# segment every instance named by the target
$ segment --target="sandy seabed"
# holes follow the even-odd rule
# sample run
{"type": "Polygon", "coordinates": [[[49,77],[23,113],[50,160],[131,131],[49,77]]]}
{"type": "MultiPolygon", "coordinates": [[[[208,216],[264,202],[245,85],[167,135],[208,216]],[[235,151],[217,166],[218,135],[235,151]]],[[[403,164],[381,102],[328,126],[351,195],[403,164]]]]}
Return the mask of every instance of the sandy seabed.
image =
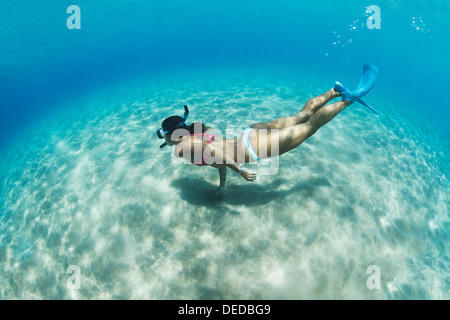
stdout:
{"type": "MultiPolygon", "coordinates": [[[[183,104],[189,104],[191,113],[187,121],[202,121],[221,131],[242,129],[255,122],[269,121],[298,112],[308,99],[329,89],[326,83],[304,79],[301,86],[290,79],[271,81],[261,78],[251,79],[237,76],[194,81],[168,80],[159,84],[135,85],[122,90],[108,90],[79,100],[43,120],[19,137],[0,157],[0,299],[449,299],[448,214],[448,147],[439,136],[411,117],[403,114],[403,109],[373,92],[369,99],[382,113],[378,117],[359,104],[350,106],[298,148],[280,157],[277,175],[259,175],[256,183],[251,184],[229,170],[226,193],[216,198],[211,195],[220,182],[215,168],[171,163],[170,148],[160,150],[156,132],[165,117],[183,112],[183,104]],[[374,265],[379,268],[381,289],[369,289],[367,268],[374,265]],[[75,290],[69,284],[69,265],[79,266],[80,288],[75,290]]],[[[252,170],[261,171],[265,164],[246,164],[252,170]]]]}

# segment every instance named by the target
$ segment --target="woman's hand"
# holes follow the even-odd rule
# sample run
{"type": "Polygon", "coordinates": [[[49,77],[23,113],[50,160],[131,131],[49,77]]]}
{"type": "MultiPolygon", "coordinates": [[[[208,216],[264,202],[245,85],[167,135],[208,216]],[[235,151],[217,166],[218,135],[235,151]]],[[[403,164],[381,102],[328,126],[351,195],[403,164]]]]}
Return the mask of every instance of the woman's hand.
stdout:
{"type": "Polygon", "coordinates": [[[217,190],[216,191],[215,196],[218,197],[223,196],[223,191],[224,193],[225,187],[223,186],[219,186],[217,190]]]}
{"type": "Polygon", "coordinates": [[[224,193],[225,187],[221,186],[217,188],[219,189],[213,190],[208,192],[208,195],[210,199],[218,198],[222,198],[224,195],[224,193]]]}
{"type": "Polygon", "coordinates": [[[252,170],[245,168],[243,168],[242,172],[240,174],[243,178],[250,182],[255,182],[256,178],[256,172],[252,170]]]}

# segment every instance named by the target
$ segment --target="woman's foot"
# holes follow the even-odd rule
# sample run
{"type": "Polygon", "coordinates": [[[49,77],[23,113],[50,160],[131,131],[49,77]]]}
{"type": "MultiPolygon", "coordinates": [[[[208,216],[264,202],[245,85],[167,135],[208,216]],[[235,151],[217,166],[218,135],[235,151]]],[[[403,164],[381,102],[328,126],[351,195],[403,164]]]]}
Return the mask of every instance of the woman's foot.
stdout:
{"type": "Polygon", "coordinates": [[[332,97],[333,97],[332,99],[336,98],[342,95],[340,94],[334,87],[330,89],[332,97]]]}
{"type": "Polygon", "coordinates": [[[378,72],[378,68],[373,65],[363,65],[363,75],[358,86],[356,90],[350,91],[337,81],[332,88],[342,96],[342,100],[345,100],[354,102],[358,102],[369,108],[373,111],[378,114],[376,110],[361,100],[362,97],[369,93],[373,86],[375,82],[378,72]]]}
{"type": "Polygon", "coordinates": [[[343,85],[336,81],[336,82],[333,87],[333,90],[339,94],[339,96],[342,96],[342,100],[355,101],[352,96],[351,92],[343,86],[343,85]]]}

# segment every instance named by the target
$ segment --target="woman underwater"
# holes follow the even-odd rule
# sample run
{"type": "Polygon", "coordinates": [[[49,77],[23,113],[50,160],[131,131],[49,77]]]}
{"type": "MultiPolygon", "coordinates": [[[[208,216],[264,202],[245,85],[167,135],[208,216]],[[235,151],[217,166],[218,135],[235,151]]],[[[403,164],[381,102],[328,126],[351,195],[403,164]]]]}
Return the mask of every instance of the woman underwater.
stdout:
{"type": "Polygon", "coordinates": [[[175,146],[174,152],[175,156],[185,159],[199,166],[210,166],[218,169],[220,176],[220,184],[218,192],[225,188],[227,167],[239,174],[248,181],[252,182],[256,181],[256,173],[240,165],[280,155],[295,148],[301,144],[348,106],[355,102],[359,102],[377,113],[373,108],[361,100],[373,87],[379,69],[372,65],[363,65],[363,75],[356,90],[352,91],[348,90],[338,82],[328,91],[309,100],[299,112],[289,117],[279,118],[270,122],[255,123],[246,128],[242,134],[236,139],[224,139],[218,135],[213,134],[210,127],[206,127],[202,122],[196,122],[188,126],[184,124],[189,112],[186,105],[184,117],[174,116],[165,119],[162,123],[162,128],[157,131],[159,139],[166,139],[160,148],[166,145],[175,146]],[[326,105],[329,101],[340,96],[341,101],[326,105]]]}

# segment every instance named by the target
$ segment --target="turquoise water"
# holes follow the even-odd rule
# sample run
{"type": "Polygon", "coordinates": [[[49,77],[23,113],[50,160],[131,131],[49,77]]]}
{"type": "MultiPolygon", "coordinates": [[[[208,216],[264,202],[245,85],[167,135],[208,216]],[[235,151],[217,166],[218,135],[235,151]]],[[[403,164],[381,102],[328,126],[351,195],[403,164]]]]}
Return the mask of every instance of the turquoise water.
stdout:
{"type": "Polygon", "coordinates": [[[407,299],[449,299],[448,211],[449,201],[449,111],[445,105],[444,88],[448,88],[449,31],[445,19],[450,12],[448,2],[431,1],[407,2],[380,1],[381,30],[369,30],[366,25],[368,2],[355,1],[300,4],[292,1],[171,1],[129,1],[127,5],[109,1],[46,2],[25,1],[4,5],[0,10],[2,24],[0,56],[1,137],[0,176],[0,299],[407,299]],[[373,63],[381,69],[376,84],[365,100],[379,110],[379,117],[360,105],[351,105],[299,147],[279,157],[279,169],[276,175],[261,175],[265,163],[245,165],[259,173],[257,183],[250,184],[229,170],[226,192],[219,199],[210,195],[219,185],[218,171],[213,168],[171,163],[170,148],[161,149],[155,133],[166,116],[182,113],[184,104],[190,105],[189,121],[202,121],[223,133],[229,130],[236,132],[255,122],[268,121],[297,113],[307,100],[328,90],[337,80],[352,88],[358,83],[363,63],[373,63]],[[81,7],[81,30],[66,29],[66,8],[73,3],[81,7]],[[369,289],[367,267],[377,265],[380,271],[380,289],[369,289]],[[78,265],[81,277],[79,290],[69,286],[67,268],[78,265]]]}

